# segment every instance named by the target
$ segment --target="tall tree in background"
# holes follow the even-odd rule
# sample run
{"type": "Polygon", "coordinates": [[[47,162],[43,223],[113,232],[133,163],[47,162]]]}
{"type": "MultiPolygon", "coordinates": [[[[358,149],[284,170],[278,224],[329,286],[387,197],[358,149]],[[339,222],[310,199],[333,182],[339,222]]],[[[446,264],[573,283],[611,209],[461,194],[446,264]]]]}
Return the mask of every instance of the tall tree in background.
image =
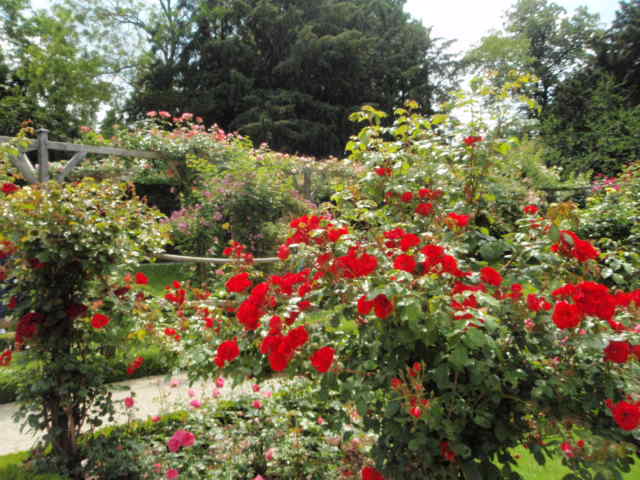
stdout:
{"type": "Polygon", "coordinates": [[[94,122],[101,103],[111,100],[111,85],[102,76],[105,72],[105,60],[99,53],[85,48],[82,33],[78,28],[79,20],[72,10],[58,6],[48,11],[30,9],[28,0],[0,0],[0,55],[3,59],[0,77],[0,134],[14,134],[22,121],[31,120],[36,127],[48,128],[55,137],[64,139],[76,136],[79,125],[94,122]]]}
{"type": "Polygon", "coordinates": [[[602,33],[598,25],[598,15],[589,13],[585,8],[578,8],[571,17],[564,8],[547,0],[519,0],[506,13],[504,30],[483,38],[481,44],[466,55],[465,62],[475,69],[484,73],[490,72],[499,81],[505,80],[511,70],[534,74],[539,80],[529,93],[541,107],[540,115],[544,116],[545,110],[552,100],[556,88],[561,81],[573,71],[577,70],[588,61],[593,43],[602,33]]]}
{"type": "Polygon", "coordinates": [[[404,0],[203,0],[172,3],[168,0],[160,0],[155,20],[147,19],[145,28],[149,31],[174,31],[177,54],[169,59],[163,52],[167,39],[148,36],[155,55],[138,74],[135,91],[129,106],[129,113],[139,117],[151,109],[193,112],[226,129],[239,131],[280,150],[320,155],[341,154],[345,143],[354,128],[347,120],[348,115],[364,103],[370,103],[387,110],[411,97],[430,110],[441,95],[453,86],[455,63],[444,52],[445,44],[432,38],[429,31],[403,11],[404,0]],[[178,28],[171,18],[187,19],[178,28]]]}

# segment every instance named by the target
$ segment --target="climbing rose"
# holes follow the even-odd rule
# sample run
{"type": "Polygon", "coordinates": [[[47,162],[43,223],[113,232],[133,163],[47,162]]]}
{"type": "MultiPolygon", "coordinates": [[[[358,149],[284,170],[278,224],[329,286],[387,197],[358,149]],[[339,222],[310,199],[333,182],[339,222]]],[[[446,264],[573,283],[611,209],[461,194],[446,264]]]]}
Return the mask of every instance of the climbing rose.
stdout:
{"type": "Polygon", "coordinates": [[[426,216],[430,215],[433,211],[433,205],[430,203],[421,203],[416,207],[415,212],[421,215],[426,216]]]}
{"type": "Polygon", "coordinates": [[[622,364],[626,362],[632,352],[632,348],[630,344],[626,341],[615,341],[611,340],[609,344],[604,351],[606,361],[610,361],[616,363],[622,364]]]}
{"type": "Polygon", "coordinates": [[[147,285],[149,281],[148,277],[143,273],[141,272],[137,272],[135,275],[135,280],[137,284],[142,285],[147,285]]]}
{"type": "Polygon", "coordinates": [[[185,430],[177,430],[169,441],[168,444],[169,449],[173,452],[177,452],[183,447],[187,447],[191,446],[195,444],[196,438],[194,434],[185,430]]]}
{"type": "Polygon", "coordinates": [[[103,314],[98,313],[93,316],[92,321],[92,326],[96,329],[100,329],[108,325],[111,321],[109,317],[103,314]]]}
{"type": "Polygon", "coordinates": [[[385,480],[383,475],[377,470],[373,467],[368,466],[363,468],[361,475],[362,480],[385,480]]]}
{"type": "Polygon", "coordinates": [[[0,366],[9,366],[12,360],[12,352],[11,350],[7,350],[0,354],[0,366]]]}
{"type": "Polygon", "coordinates": [[[501,285],[503,281],[503,277],[499,272],[494,269],[490,267],[485,267],[480,270],[481,275],[481,279],[483,282],[497,287],[501,285]]]}
{"type": "Polygon", "coordinates": [[[576,306],[565,301],[561,301],[556,304],[552,317],[553,321],[558,328],[563,329],[576,328],[581,322],[582,318],[582,314],[576,306]]]}
{"type": "Polygon", "coordinates": [[[375,314],[378,318],[385,319],[393,313],[394,309],[394,304],[383,294],[379,294],[373,301],[375,314]]]}
{"type": "Polygon", "coordinates": [[[240,352],[236,338],[224,342],[218,347],[215,359],[214,360],[218,367],[223,368],[226,362],[230,362],[234,360],[239,356],[240,352]]]}
{"type": "Polygon", "coordinates": [[[252,282],[249,278],[249,272],[243,272],[229,279],[226,283],[226,288],[229,292],[233,292],[238,293],[244,291],[252,286],[252,282]]]}
{"type": "Polygon", "coordinates": [[[322,373],[326,373],[330,369],[333,362],[335,351],[332,347],[326,346],[316,351],[311,358],[311,362],[314,367],[318,372],[322,373]]]}
{"type": "Polygon", "coordinates": [[[629,431],[633,430],[640,425],[640,407],[636,404],[632,404],[625,401],[621,401],[616,404],[609,404],[615,421],[621,429],[629,431]]]}
{"type": "Polygon", "coordinates": [[[464,139],[464,141],[465,145],[469,146],[473,146],[474,144],[483,140],[483,137],[479,136],[469,136],[464,139]]]}
{"type": "Polygon", "coordinates": [[[412,273],[416,270],[417,266],[417,262],[412,255],[403,254],[395,258],[394,264],[394,268],[408,272],[412,273]]]}
{"type": "Polygon", "coordinates": [[[12,183],[4,183],[2,186],[2,192],[6,194],[10,194],[20,190],[20,187],[12,183]]]}
{"type": "Polygon", "coordinates": [[[470,215],[458,214],[454,212],[453,212],[448,215],[448,218],[450,218],[454,220],[458,227],[464,227],[468,225],[470,219],[470,215]]]}
{"type": "Polygon", "coordinates": [[[585,262],[590,259],[594,259],[599,256],[599,252],[591,243],[580,238],[578,235],[571,231],[567,230],[562,230],[560,233],[560,242],[552,245],[551,250],[564,256],[576,258],[579,262],[585,262]]]}

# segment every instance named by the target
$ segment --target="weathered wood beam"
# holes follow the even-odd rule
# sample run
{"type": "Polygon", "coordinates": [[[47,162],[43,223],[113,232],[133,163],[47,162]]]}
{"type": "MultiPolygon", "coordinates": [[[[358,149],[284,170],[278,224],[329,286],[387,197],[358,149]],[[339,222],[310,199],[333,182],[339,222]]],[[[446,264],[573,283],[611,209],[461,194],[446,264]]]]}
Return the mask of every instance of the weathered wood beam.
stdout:
{"type": "Polygon", "coordinates": [[[63,182],[66,176],[78,165],[86,158],[88,152],[77,152],[68,162],[65,166],[62,172],[57,176],[56,181],[59,182],[63,182]]]}
{"type": "Polygon", "coordinates": [[[50,141],[48,144],[50,150],[72,152],[82,152],[96,154],[114,155],[118,156],[131,157],[146,158],[148,159],[157,158],[161,155],[157,152],[139,151],[129,150],[117,148],[85,145],[61,142],[56,142],[50,141]]]}
{"type": "Polygon", "coordinates": [[[49,131],[45,129],[40,129],[37,131],[38,143],[38,178],[39,182],[47,182],[49,179],[49,158],[48,135],[49,131]]]}
{"type": "MultiPolygon", "coordinates": [[[[239,262],[235,259],[219,258],[199,257],[185,256],[169,254],[159,254],[157,259],[181,263],[202,263],[225,264],[239,262]]],[[[260,263],[266,263],[275,262],[281,260],[277,257],[269,257],[265,258],[255,258],[253,262],[260,263]]]]}
{"type": "Polygon", "coordinates": [[[20,172],[27,182],[31,184],[38,183],[38,179],[36,171],[28,158],[23,152],[18,155],[11,155],[10,158],[13,164],[20,172]]]}

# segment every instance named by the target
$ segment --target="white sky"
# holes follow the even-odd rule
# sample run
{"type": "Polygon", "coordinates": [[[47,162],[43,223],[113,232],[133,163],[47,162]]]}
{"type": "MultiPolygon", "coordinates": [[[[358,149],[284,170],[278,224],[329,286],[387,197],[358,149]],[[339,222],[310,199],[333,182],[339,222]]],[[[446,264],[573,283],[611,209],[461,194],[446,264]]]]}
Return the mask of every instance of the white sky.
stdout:
{"type": "MultiPolygon", "coordinates": [[[[424,25],[433,27],[432,32],[433,36],[449,40],[454,39],[458,40],[450,49],[455,52],[463,52],[479,42],[481,38],[491,30],[496,30],[502,27],[504,14],[516,0],[406,0],[405,11],[411,14],[413,18],[421,20],[424,25]]],[[[602,22],[609,26],[614,17],[619,5],[619,0],[553,0],[553,2],[565,8],[569,14],[573,14],[574,10],[580,6],[586,6],[590,13],[598,13],[602,22]]]]}

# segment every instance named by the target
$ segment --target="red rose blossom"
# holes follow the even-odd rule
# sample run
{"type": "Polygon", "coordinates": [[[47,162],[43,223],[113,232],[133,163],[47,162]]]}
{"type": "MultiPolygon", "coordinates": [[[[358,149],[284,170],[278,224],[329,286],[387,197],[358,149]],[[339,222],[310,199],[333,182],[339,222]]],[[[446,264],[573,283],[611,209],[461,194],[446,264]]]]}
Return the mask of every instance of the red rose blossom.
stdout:
{"type": "Polygon", "coordinates": [[[333,362],[335,353],[335,349],[329,346],[325,346],[316,351],[311,358],[311,362],[313,366],[317,371],[321,373],[325,373],[329,371],[333,362]]]}
{"type": "Polygon", "coordinates": [[[605,360],[621,364],[626,363],[628,359],[632,352],[632,348],[630,344],[626,341],[617,341],[611,340],[608,345],[604,350],[605,360]]]}
{"type": "Polygon", "coordinates": [[[433,211],[433,205],[430,203],[421,203],[416,207],[415,212],[421,215],[426,216],[430,215],[433,211]]]}
{"type": "Polygon", "coordinates": [[[582,322],[582,313],[576,306],[565,301],[561,301],[556,304],[552,317],[553,321],[559,329],[564,329],[575,328],[582,322]]]}
{"type": "Polygon", "coordinates": [[[103,314],[97,313],[93,316],[92,320],[92,324],[93,328],[98,329],[104,328],[106,326],[110,323],[111,319],[107,316],[103,314]]]}
{"type": "Polygon", "coordinates": [[[393,313],[395,306],[384,294],[380,294],[374,298],[373,302],[374,306],[374,310],[377,317],[381,319],[385,319],[393,313]]]}
{"type": "Polygon", "coordinates": [[[636,404],[632,404],[625,401],[621,401],[616,404],[611,404],[611,408],[614,419],[618,426],[624,430],[628,431],[636,429],[640,423],[640,407],[636,404]]]}
{"type": "Polygon", "coordinates": [[[21,189],[20,188],[19,186],[12,183],[3,183],[2,188],[2,192],[7,195],[15,192],[21,189]]]}
{"type": "Polygon", "coordinates": [[[226,282],[226,288],[228,292],[238,293],[244,291],[252,286],[252,282],[249,278],[249,272],[244,272],[239,274],[238,274],[231,278],[226,282]]]}
{"type": "Polygon", "coordinates": [[[368,467],[364,467],[361,473],[361,479],[364,480],[385,480],[384,476],[377,470],[373,467],[367,466],[368,467]]]}
{"type": "Polygon", "coordinates": [[[539,207],[535,205],[528,205],[523,208],[524,213],[530,215],[534,215],[538,213],[539,209],[539,207]]]}
{"type": "Polygon", "coordinates": [[[501,285],[503,281],[502,275],[497,271],[491,267],[485,267],[480,270],[481,275],[481,279],[483,282],[497,287],[501,285]]]}
{"type": "Polygon", "coordinates": [[[135,275],[135,280],[137,284],[142,285],[147,285],[149,281],[148,277],[143,273],[141,272],[137,272],[135,275]]]}
{"type": "Polygon", "coordinates": [[[464,139],[464,141],[465,145],[469,146],[473,146],[475,143],[480,142],[483,140],[483,137],[479,136],[469,136],[464,139]]]}
{"type": "Polygon", "coordinates": [[[240,355],[240,350],[238,345],[237,338],[232,339],[224,342],[218,347],[215,359],[214,360],[217,366],[221,368],[225,366],[226,362],[230,362],[236,359],[240,355]]]}
{"type": "Polygon", "coordinates": [[[417,266],[417,262],[413,256],[406,254],[402,254],[395,258],[394,264],[394,268],[405,271],[411,273],[415,272],[417,266]]]}

